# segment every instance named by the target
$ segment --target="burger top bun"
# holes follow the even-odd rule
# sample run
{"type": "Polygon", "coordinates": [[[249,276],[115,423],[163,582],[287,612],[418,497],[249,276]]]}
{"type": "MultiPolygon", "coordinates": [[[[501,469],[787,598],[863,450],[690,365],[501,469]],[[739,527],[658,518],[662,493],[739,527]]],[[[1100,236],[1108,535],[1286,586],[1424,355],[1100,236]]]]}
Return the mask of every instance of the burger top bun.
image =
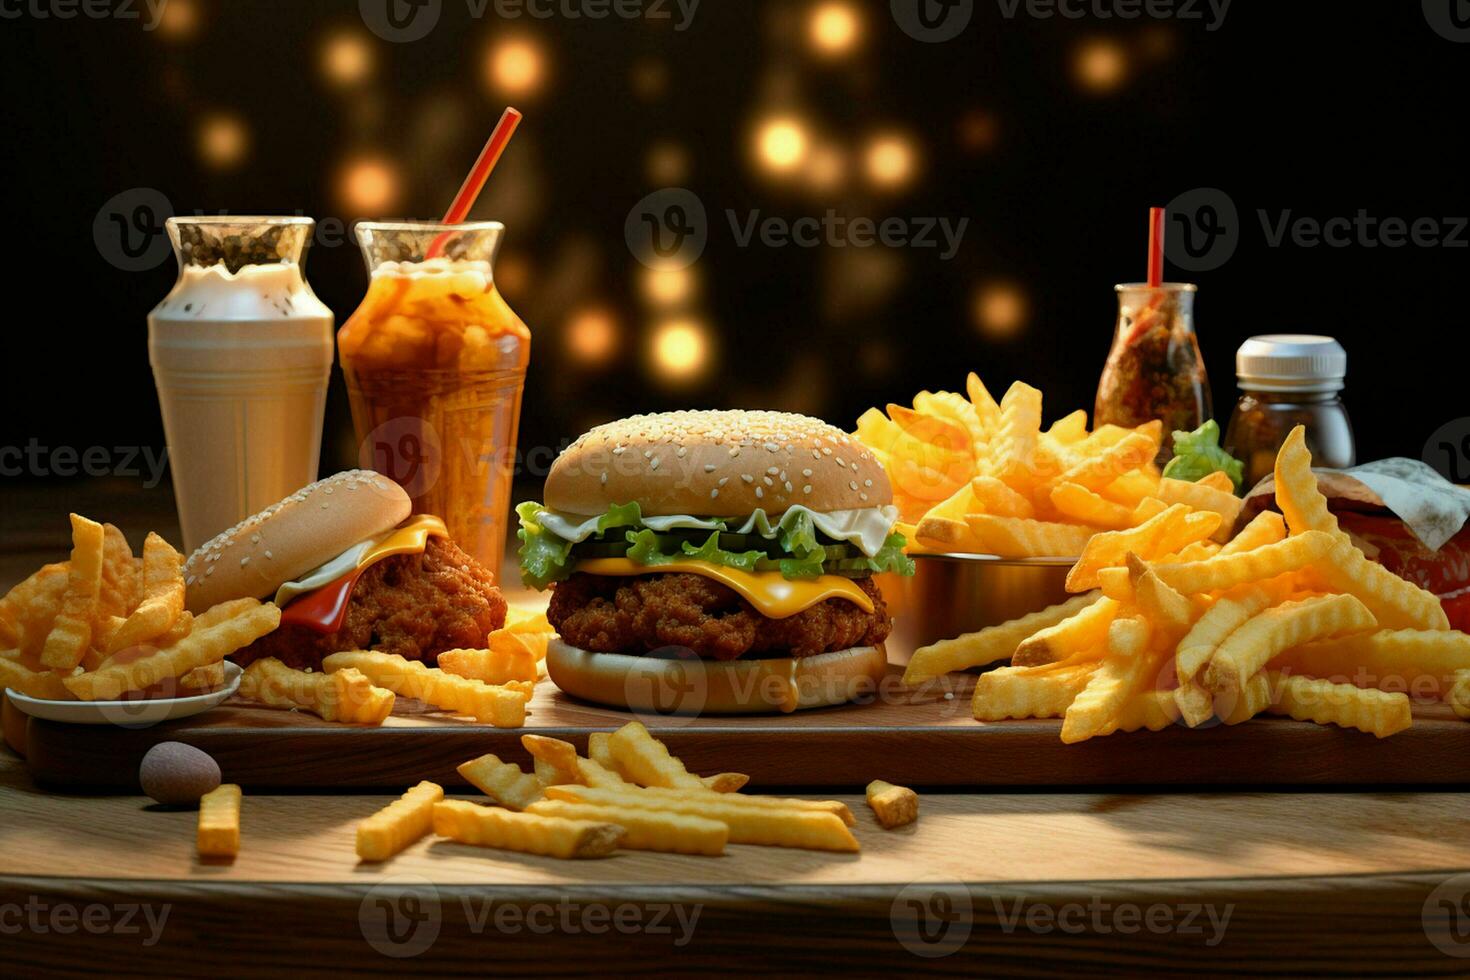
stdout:
{"type": "Polygon", "coordinates": [[[550,509],[580,515],[601,515],[612,505],[638,502],[644,515],[744,516],[759,508],[774,516],[797,504],[819,512],[870,508],[891,504],[893,492],[883,467],[866,446],[838,428],[807,416],[767,411],[682,411],[634,416],[596,427],[579,438],[556,459],[547,478],[543,500],[550,509]]]}
{"type": "Polygon", "coordinates": [[[352,469],[314,483],[218,535],[195,551],[184,564],[187,608],[197,614],[222,601],[247,597],[266,598],[286,583],[335,558],[355,544],[383,534],[411,515],[411,501],[403,489],[386,477],[370,471],[352,469]]]}

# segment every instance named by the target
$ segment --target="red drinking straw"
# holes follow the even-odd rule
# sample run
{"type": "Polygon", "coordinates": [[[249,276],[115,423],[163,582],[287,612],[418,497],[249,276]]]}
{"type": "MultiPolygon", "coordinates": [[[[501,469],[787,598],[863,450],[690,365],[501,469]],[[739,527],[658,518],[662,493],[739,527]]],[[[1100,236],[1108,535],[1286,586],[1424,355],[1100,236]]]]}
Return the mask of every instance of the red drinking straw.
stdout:
{"type": "Polygon", "coordinates": [[[1147,281],[1149,288],[1157,288],[1161,286],[1163,277],[1164,223],[1165,209],[1160,207],[1151,207],[1149,213],[1149,231],[1147,281]]]}
{"type": "MultiPolygon", "coordinates": [[[[462,223],[472,208],[488,177],[496,165],[522,117],[521,113],[512,107],[507,106],[443,218],[443,223],[449,225],[462,223]]],[[[433,258],[441,253],[449,236],[447,232],[439,234],[426,252],[426,258],[433,258]]]]}

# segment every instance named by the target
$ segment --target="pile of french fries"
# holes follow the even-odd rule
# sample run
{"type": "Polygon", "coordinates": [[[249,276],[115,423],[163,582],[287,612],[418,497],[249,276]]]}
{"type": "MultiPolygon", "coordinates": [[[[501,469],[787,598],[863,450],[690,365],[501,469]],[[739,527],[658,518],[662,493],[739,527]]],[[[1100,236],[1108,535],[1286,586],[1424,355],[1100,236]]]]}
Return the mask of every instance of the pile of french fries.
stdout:
{"type": "Polygon", "coordinates": [[[998,403],[973,372],[967,378],[968,398],[953,392],[921,392],[914,398],[912,409],[890,403],[886,414],[871,408],[858,421],[855,433],[882,461],[890,477],[903,531],[918,551],[990,554],[1006,557],[1077,556],[1096,533],[1138,527],[1171,506],[1220,515],[1214,535],[1218,544],[1233,526],[1242,505],[1228,476],[1217,473],[1198,483],[1162,478],[1155,463],[1164,434],[1158,421],[1134,428],[1104,424],[1089,433],[1085,411],[1077,410],[1042,429],[1042,392],[1020,381],[1013,384],[998,403]]]}
{"type": "Polygon", "coordinates": [[[591,734],[586,758],[570,742],[533,734],[522,735],[522,744],[535,760],[532,774],[490,753],[462,764],[457,771],[491,801],[490,805],[463,800],[445,800],[442,788],[431,782],[421,783],[389,806],[359,823],[356,853],[365,861],[384,861],[430,832],[463,843],[561,858],[600,857],[620,848],[713,856],[723,854],[727,842],[848,852],[860,850],[850,828],[857,822],[848,807],[840,802],[746,795],[738,792],[749,778],[743,774],[694,775],[638,722],[631,722],[615,732],[591,734]]]}
{"type": "Polygon", "coordinates": [[[543,613],[509,607],[506,626],[487,635],[485,648],[448,650],[439,654],[436,668],[378,651],[349,651],[327,656],[321,672],[292,669],[273,657],[251,662],[242,677],[239,695],[268,707],[306,711],[332,722],[380,726],[391,714],[398,695],[414,698],[441,709],[499,727],[521,727],[537,681],[545,676],[544,660],[549,639],[554,634],[543,613]]]}
{"type": "Polygon", "coordinates": [[[1411,699],[1448,701],[1461,716],[1470,716],[1470,636],[1451,630],[1437,598],[1371,562],[1337,524],[1313,476],[1303,428],[1292,431],[1275,461],[1276,500],[1282,514],[1263,512],[1223,546],[1209,540],[1219,529],[1218,514],[1172,506],[1133,528],[1099,533],[1088,542],[1066,583],[1076,597],[1032,615],[917,650],[904,678],[913,687],[955,670],[1009,660],[1011,664],[979,675],[972,707],[977,720],[1062,717],[1061,740],[1071,743],[1118,731],[1241,722],[1265,712],[1387,736],[1411,726],[1411,699]]]}
{"type": "Polygon", "coordinates": [[[71,514],[73,548],[69,560],[44,566],[0,599],[0,686],[38,699],[101,701],[142,697],[168,697],[204,693],[224,683],[223,658],[275,629],[281,616],[278,607],[252,599],[228,600],[196,616],[184,609],[183,556],[157,534],[148,534],[141,557],[135,557],[119,529],[71,514]]]}

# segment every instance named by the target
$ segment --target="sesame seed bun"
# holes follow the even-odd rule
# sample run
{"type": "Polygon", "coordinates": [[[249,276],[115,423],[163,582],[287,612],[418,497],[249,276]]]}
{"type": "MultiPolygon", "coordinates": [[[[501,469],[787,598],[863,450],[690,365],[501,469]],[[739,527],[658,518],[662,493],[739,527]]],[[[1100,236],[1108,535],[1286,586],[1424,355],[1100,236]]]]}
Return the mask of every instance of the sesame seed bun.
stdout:
{"type": "Polygon", "coordinates": [[[545,662],[550,679],[563,691],[586,701],[660,715],[765,714],[841,704],[875,695],[888,669],[884,646],[856,647],[799,658],[745,659],[722,661],[652,654],[634,655],[586,651],[554,638],[548,644],[545,662]]]}
{"type": "Polygon", "coordinates": [[[887,474],[872,452],[842,430],[812,417],[768,411],[683,411],[634,416],[593,428],[568,447],[554,463],[545,483],[544,502],[553,510],[582,515],[600,515],[613,505],[637,501],[644,515],[744,516],[759,508],[773,515],[799,504],[819,512],[872,508],[891,504],[892,494],[887,474]]]}
{"type": "Polygon", "coordinates": [[[195,551],[184,564],[187,608],[197,614],[223,601],[248,597],[263,599],[274,595],[279,587],[340,555],[355,544],[379,536],[404,521],[411,513],[411,500],[400,486],[376,472],[352,469],[314,483],[218,535],[195,551]]]}

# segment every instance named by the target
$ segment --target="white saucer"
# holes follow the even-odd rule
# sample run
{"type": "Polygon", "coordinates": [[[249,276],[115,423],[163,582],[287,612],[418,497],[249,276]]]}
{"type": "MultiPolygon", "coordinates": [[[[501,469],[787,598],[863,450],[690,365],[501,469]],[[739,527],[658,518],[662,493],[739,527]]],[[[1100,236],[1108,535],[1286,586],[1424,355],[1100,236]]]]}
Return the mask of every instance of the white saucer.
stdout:
{"type": "Polygon", "coordinates": [[[6,690],[7,699],[21,712],[35,718],[74,724],[101,725],[114,725],[122,727],[141,727],[199,714],[219,705],[233,695],[239,687],[242,669],[234,663],[225,661],[225,685],[213,691],[186,697],[121,701],[60,701],[32,698],[13,690],[6,690]]]}

